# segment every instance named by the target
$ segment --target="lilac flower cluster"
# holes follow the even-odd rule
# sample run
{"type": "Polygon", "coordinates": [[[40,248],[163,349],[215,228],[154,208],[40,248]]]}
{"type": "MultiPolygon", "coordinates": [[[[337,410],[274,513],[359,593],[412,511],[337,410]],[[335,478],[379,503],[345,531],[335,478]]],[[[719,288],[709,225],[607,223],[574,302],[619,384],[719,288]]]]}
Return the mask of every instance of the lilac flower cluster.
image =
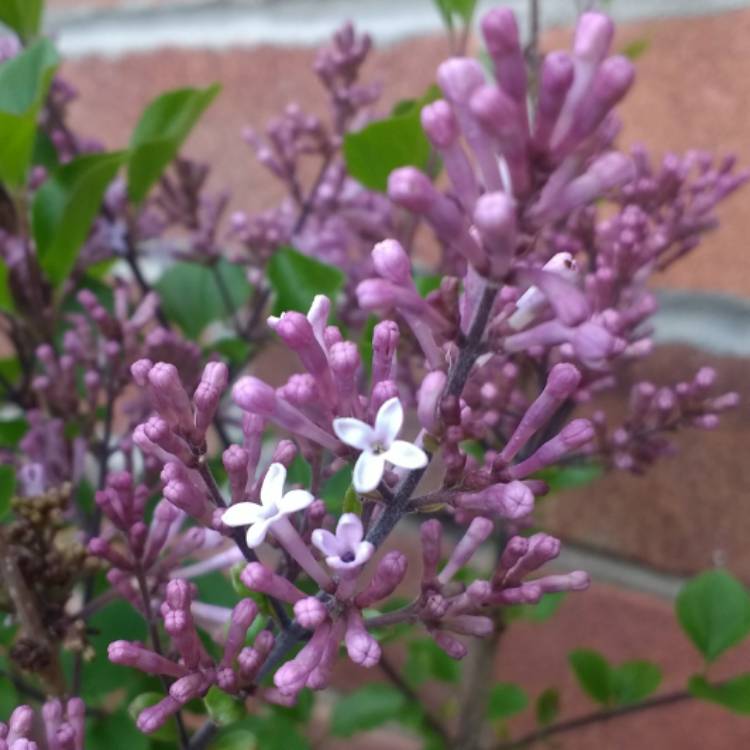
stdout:
{"type": "Polygon", "coordinates": [[[37,737],[39,743],[32,738],[36,736],[34,712],[32,708],[26,705],[21,705],[14,710],[7,723],[0,722],[0,750],[37,750],[41,747],[51,750],[84,750],[84,733],[85,711],[83,702],[78,698],[71,698],[64,704],[58,699],[47,701],[42,708],[43,738],[37,737]]]}

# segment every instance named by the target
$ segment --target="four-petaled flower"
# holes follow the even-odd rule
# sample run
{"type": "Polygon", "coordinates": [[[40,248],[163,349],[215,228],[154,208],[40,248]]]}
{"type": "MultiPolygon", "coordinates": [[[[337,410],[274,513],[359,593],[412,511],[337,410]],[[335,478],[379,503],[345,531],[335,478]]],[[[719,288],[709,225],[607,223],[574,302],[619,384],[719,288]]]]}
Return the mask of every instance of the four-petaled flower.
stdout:
{"type": "Polygon", "coordinates": [[[374,546],[369,542],[363,541],[364,531],[360,518],[352,513],[345,513],[340,518],[337,525],[335,535],[326,529],[315,529],[312,534],[312,542],[326,557],[326,562],[329,568],[336,570],[352,570],[364,565],[371,557],[374,552],[374,546]]]}
{"type": "Polygon", "coordinates": [[[281,463],[274,463],[268,469],[260,491],[261,504],[250,502],[240,502],[228,508],[222,516],[222,522],[228,526],[248,526],[246,539],[249,547],[253,548],[259,546],[264,540],[269,529],[276,523],[293,513],[308,507],[314,500],[313,495],[305,490],[292,490],[284,494],[284,487],[287,471],[281,463]]]}
{"type": "Polygon", "coordinates": [[[403,424],[404,415],[402,406],[398,397],[393,397],[382,404],[376,415],[374,427],[355,418],[338,418],[333,420],[333,428],[338,438],[343,442],[362,451],[353,469],[353,486],[359,492],[370,492],[377,487],[384,473],[386,461],[396,466],[410,470],[422,468],[428,464],[428,457],[421,448],[403,440],[395,440],[403,424]]]}

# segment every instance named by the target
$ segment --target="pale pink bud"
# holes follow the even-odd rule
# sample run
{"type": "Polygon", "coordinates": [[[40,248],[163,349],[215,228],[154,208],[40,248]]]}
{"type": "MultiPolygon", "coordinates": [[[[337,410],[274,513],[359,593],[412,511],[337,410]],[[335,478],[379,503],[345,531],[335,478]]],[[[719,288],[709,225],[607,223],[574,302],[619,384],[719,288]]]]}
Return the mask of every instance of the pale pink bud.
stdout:
{"type": "Polygon", "coordinates": [[[424,377],[420,386],[417,399],[417,415],[422,428],[433,434],[438,434],[440,422],[439,411],[439,405],[447,380],[446,374],[441,370],[433,370],[424,377]]]}
{"type": "Polygon", "coordinates": [[[481,28],[488,52],[493,61],[496,79],[505,92],[517,102],[525,106],[527,79],[525,58],[521,47],[517,23],[513,11],[505,7],[496,7],[485,13],[481,21],[481,28]]]}
{"type": "Polygon", "coordinates": [[[328,616],[328,612],[324,604],[317,598],[312,596],[308,596],[295,602],[294,609],[295,616],[299,624],[307,630],[313,630],[323,623],[328,616]]]}
{"type": "Polygon", "coordinates": [[[193,401],[195,408],[195,426],[200,434],[204,434],[211,423],[218,407],[221,397],[228,383],[228,369],[222,362],[211,362],[206,365],[199,384],[193,396],[193,401]]]}
{"type": "Polygon", "coordinates": [[[157,675],[163,674],[177,678],[182,677],[186,671],[184,667],[156,653],[145,648],[139,644],[121,640],[108,644],[108,658],[113,663],[134,668],[145,673],[157,675]]]}
{"type": "Polygon", "coordinates": [[[463,566],[467,564],[481,544],[487,539],[494,529],[494,524],[488,519],[480,516],[472,520],[463,537],[454,548],[448,561],[438,576],[438,581],[442,584],[448,583],[463,566]]]}
{"type": "Polygon", "coordinates": [[[345,643],[349,657],[353,662],[366,668],[370,668],[374,666],[380,661],[381,649],[376,639],[368,633],[363,624],[359,610],[351,609],[347,619],[347,627],[345,635],[345,643]]]}
{"type": "Polygon", "coordinates": [[[364,609],[376,602],[384,599],[391,595],[404,579],[407,568],[407,558],[403,553],[394,550],[387,553],[378,563],[374,574],[368,586],[356,597],[355,601],[357,606],[364,609]]]}
{"type": "Polygon", "coordinates": [[[459,138],[460,133],[459,127],[450,105],[444,100],[438,100],[423,107],[421,111],[421,121],[423,129],[433,145],[439,148],[448,148],[459,138]]]}
{"type": "Polygon", "coordinates": [[[287,579],[274,573],[259,561],[248,564],[240,575],[241,581],[251,590],[260,592],[292,604],[306,597],[306,595],[287,579]]]}
{"type": "Polygon", "coordinates": [[[425,583],[431,581],[437,576],[437,569],[441,556],[442,524],[436,519],[432,519],[421,524],[420,529],[420,535],[422,551],[423,568],[422,579],[425,583]]]}
{"type": "MultiPolygon", "coordinates": [[[[411,263],[408,256],[399,242],[393,239],[387,239],[375,245],[372,251],[372,256],[375,269],[379,275],[395,284],[412,287],[411,263]]],[[[388,181],[394,180],[398,181],[398,174],[404,170],[393,170],[388,181]]]]}

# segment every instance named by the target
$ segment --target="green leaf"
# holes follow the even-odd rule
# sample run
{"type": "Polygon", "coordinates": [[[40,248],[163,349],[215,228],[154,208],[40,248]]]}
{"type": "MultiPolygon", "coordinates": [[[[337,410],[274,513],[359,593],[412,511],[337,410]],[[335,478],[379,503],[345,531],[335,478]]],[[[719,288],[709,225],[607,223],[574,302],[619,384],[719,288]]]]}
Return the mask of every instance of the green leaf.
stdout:
{"type": "Polygon", "coordinates": [[[213,268],[189,262],[180,262],[172,264],[155,285],[161,301],[162,307],[167,316],[176,323],[189,338],[194,339],[198,337],[209,323],[224,319],[248,301],[251,293],[251,288],[245,277],[243,270],[222,259],[213,268]],[[219,274],[228,292],[228,301],[224,300],[220,291],[215,274],[219,274]]]}
{"type": "Polygon", "coordinates": [[[28,429],[28,422],[23,418],[19,417],[14,419],[0,421],[0,447],[7,448],[14,448],[25,434],[28,429]]]}
{"type": "Polygon", "coordinates": [[[745,638],[750,630],[750,597],[742,583],[724,570],[712,570],[704,573],[694,578],[683,586],[678,595],[676,602],[676,612],[678,620],[688,636],[707,661],[714,661],[719,655],[745,638]]]}
{"type": "Polygon", "coordinates": [[[385,684],[379,683],[372,683],[347,694],[338,700],[333,708],[330,728],[332,735],[347,737],[359,732],[374,728],[387,722],[398,718],[405,705],[405,698],[398,690],[385,684]]]}
{"type": "Polygon", "coordinates": [[[210,746],[211,750],[254,750],[258,747],[256,736],[252,731],[245,729],[234,729],[224,734],[222,734],[213,741],[210,746]]]}
{"type": "MultiPolygon", "coordinates": [[[[95,748],[127,748],[127,750],[148,750],[153,746],[149,737],[138,730],[133,719],[125,709],[102,717],[87,718],[86,725],[86,747],[95,748]]],[[[176,742],[176,730],[173,734],[169,734],[170,741],[176,742]]],[[[155,734],[149,736],[155,739],[155,734]]]]}
{"type": "Polygon", "coordinates": [[[330,477],[324,482],[320,492],[320,496],[325,502],[327,509],[337,515],[343,512],[343,504],[347,493],[351,485],[352,477],[352,466],[346,465],[330,477]]]}
{"type": "Polygon", "coordinates": [[[442,18],[444,23],[448,29],[453,29],[455,25],[456,19],[462,21],[465,26],[470,25],[476,6],[477,0],[433,0],[434,3],[442,18]]]}
{"type": "Polygon", "coordinates": [[[661,669],[656,665],[644,660],[633,660],[622,664],[611,670],[611,682],[613,702],[617,705],[624,705],[639,702],[653,693],[658,687],[662,678],[661,669]]]}
{"type": "Polygon", "coordinates": [[[215,686],[212,686],[206,695],[203,700],[205,706],[211,719],[219,726],[226,726],[234,723],[240,720],[247,714],[243,703],[232,696],[224,692],[215,686]]]}
{"type": "Polygon", "coordinates": [[[62,166],[40,189],[35,196],[32,209],[33,231],[41,266],[49,279],[55,284],[62,282],[74,267],[77,256],[88,236],[95,218],[99,212],[105,191],[116,175],[126,156],[124,151],[81,156],[62,166]]]}
{"type": "Polygon", "coordinates": [[[0,0],[0,21],[18,34],[24,41],[38,34],[41,22],[43,6],[43,0],[0,0]]]}
{"type": "Polygon", "coordinates": [[[299,732],[292,722],[280,715],[273,714],[257,722],[253,722],[251,727],[257,738],[257,746],[263,750],[310,750],[310,744],[299,732]]]}
{"type": "Polygon", "coordinates": [[[130,146],[131,153],[128,166],[128,189],[131,200],[139,204],[159,179],[166,168],[177,155],[182,145],[200,117],[220,91],[220,86],[216,84],[204,89],[186,88],[166,92],[151,102],[144,111],[131,137],[130,146]]]}
{"type": "Polygon", "coordinates": [[[431,292],[439,289],[443,276],[435,274],[416,273],[414,279],[415,285],[419,293],[422,297],[426,297],[431,292]]]}
{"type": "Polygon", "coordinates": [[[11,501],[15,491],[16,484],[15,471],[13,467],[9,465],[0,465],[0,520],[7,515],[10,510],[11,501]]]}
{"type": "Polygon", "coordinates": [[[588,485],[603,475],[603,467],[596,463],[581,463],[569,465],[549,467],[536,473],[534,477],[544,480],[549,486],[549,492],[553,493],[588,485]]]}
{"type": "Polygon", "coordinates": [[[344,275],[340,270],[305,255],[290,247],[284,247],[275,252],[268,264],[267,274],[275,293],[274,314],[279,314],[285,311],[292,310],[307,313],[316,295],[321,294],[334,298],[344,283],[344,275]]]}
{"type": "Polygon", "coordinates": [[[602,655],[595,651],[587,649],[580,649],[570,652],[569,657],[569,662],[583,690],[595,701],[602,704],[608,704],[612,697],[611,671],[609,665],[602,655]]]}
{"type": "Polygon", "coordinates": [[[430,637],[411,641],[408,646],[408,654],[404,669],[404,675],[411,685],[416,687],[430,680],[437,680],[442,682],[454,684],[460,681],[461,671],[459,662],[450,658],[430,637]]]}
{"type": "Polygon", "coordinates": [[[541,693],[538,697],[536,703],[535,711],[537,723],[541,726],[546,726],[553,722],[559,714],[560,708],[560,698],[559,691],[554,688],[548,688],[541,693]]]}
{"type": "Polygon", "coordinates": [[[745,673],[718,685],[710,685],[703,676],[697,675],[691,678],[688,685],[688,691],[696,698],[716,703],[738,714],[750,714],[750,673],[745,673]]]}
{"type": "Polygon", "coordinates": [[[632,61],[633,61],[641,57],[650,47],[650,40],[646,38],[640,38],[631,42],[623,47],[620,53],[632,61]]]}
{"type": "Polygon", "coordinates": [[[523,711],[528,706],[528,698],[526,694],[519,686],[512,683],[496,683],[491,690],[488,702],[487,714],[488,718],[495,720],[506,719],[523,711]]]}
{"type": "Polygon", "coordinates": [[[249,357],[251,349],[250,345],[243,339],[233,337],[229,337],[213,342],[210,348],[228,362],[231,367],[236,368],[242,367],[247,361],[249,357]]]}
{"type": "Polygon", "coordinates": [[[8,280],[8,268],[4,258],[0,262],[0,309],[12,312],[15,307],[8,280]]]}
{"type": "MultiPolygon", "coordinates": [[[[128,712],[134,723],[143,710],[160,702],[165,696],[161,693],[148,691],[138,695],[128,704],[128,712]]],[[[176,723],[174,718],[170,718],[167,722],[154,732],[150,733],[150,737],[157,740],[170,743],[177,743],[178,736],[176,723]]]]}
{"type": "Polygon", "coordinates": [[[37,131],[37,116],[45,98],[59,61],[54,45],[47,39],[40,39],[16,56],[0,65],[0,181],[15,188],[25,184],[27,171],[31,162],[37,131]]]}
{"type": "Polygon", "coordinates": [[[373,190],[385,192],[389,175],[394,169],[405,166],[414,166],[423,170],[427,168],[431,151],[430,145],[422,129],[419,114],[422,107],[416,107],[413,111],[372,122],[359,131],[345,135],[343,147],[344,156],[349,174],[365,186],[373,190]]]}

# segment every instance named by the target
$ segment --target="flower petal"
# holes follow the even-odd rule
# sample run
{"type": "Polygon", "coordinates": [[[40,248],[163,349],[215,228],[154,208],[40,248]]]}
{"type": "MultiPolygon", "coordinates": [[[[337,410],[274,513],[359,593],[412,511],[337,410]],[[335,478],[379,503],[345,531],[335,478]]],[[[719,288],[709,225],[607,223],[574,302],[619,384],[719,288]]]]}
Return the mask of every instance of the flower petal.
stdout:
{"type": "Polygon", "coordinates": [[[385,468],[385,461],[382,455],[378,455],[368,452],[364,452],[360,454],[353,471],[353,486],[359,492],[365,493],[374,490],[378,485],[383,475],[385,468]]]}
{"type": "Polygon", "coordinates": [[[353,418],[338,418],[333,420],[333,429],[338,438],[344,443],[360,450],[366,450],[372,445],[374,437],[374,432],[371,426],[360,420],[353,418]]]}
{"type": "Polygon", "coordinates": [[[398,435],[403,425],[404,417],[403,407],[398,397],[392,397],[383,403],[379,409],[375,418],[375,425],[374,430],[376,439],[383,444],[387,449],[398,435]]]}
{"type": "Polygon", "coordinates": [[[313,545],[318,549],[327,557],[338,557],[344,550],[336,536],[329,531],[324,529],[315,529],[312,534],[311,539],[313,545]]]}
{"type": "Polygon", "coordinates": [[[353,550],[362,540],[364,532],[361,520],[355,513],[345,513],[339,519],[336,530],[336,537],[345,548],[353,550]]]}
{"type": "Polygon", "coordinates": [[[357,545],[355,552],[354,565],[364,565],[371,558],[374,553],[375,549],[373,544],[365,541],[357,545]]]}
{"type": "Polygon", "coordinates": [[[247,502],[242,502],[231,506],[224,512],[221,519],[224,524],[231,527],[245,526],[255,523],[262,513],[262,508],[257,503],[247,502]]]}
{"type": "Polygon", "coordinates": [[[314,501],[314,497],[309,491],[299,489],[289,491],[278,501],[277,506],[281,514],[285,515],[293,513],[308,507],[314,501]]]}
{"type": "Polygon", "coordinates": [[[316,338],[325,352],[326,348],[324,336],[324,332],[327,325],[330,308],[330,299],[324,295],[316,295],[307,314],[307,318],[310,323],[316,338]]]}
{"type": "Polygon", "coordinates": [[[249,548],[254,548],[263,543],[267,534],[270,525],[269,521],[261,520],[248,527],[246,535],[246,541],[249,548]]]}
{"type": "Polygon", "coordinates": [[[265,506],[278,505],[283,495],[284,486],[286,479],[287,471],[283,464],[279,463],[274,463],[269,466],[261,487],[260,494],[261,503],[265,506]]]}
{"type": "Polygon", "coordinates": [[[425,452],[420,448],[408,442],[396,439],[383,456],[387,461],[399,467],[407,469],[417,469],[425,467],[428,462],[428,458],[425,452]]]}

